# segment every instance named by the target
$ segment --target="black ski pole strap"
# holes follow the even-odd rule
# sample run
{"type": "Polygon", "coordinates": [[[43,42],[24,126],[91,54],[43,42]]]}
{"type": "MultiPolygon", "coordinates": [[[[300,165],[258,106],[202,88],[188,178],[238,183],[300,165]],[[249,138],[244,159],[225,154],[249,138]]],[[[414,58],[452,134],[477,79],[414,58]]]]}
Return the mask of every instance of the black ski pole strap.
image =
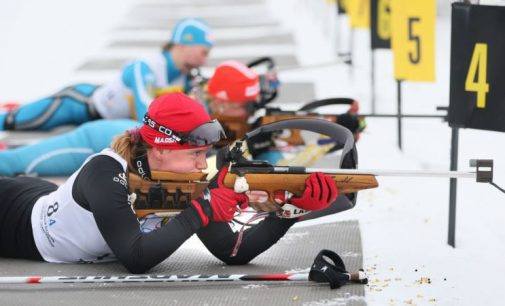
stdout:
{"type": "Polygon", "coordinates": [[[321,283],[329,283],[331,289],[339,288],[344,285],[349,281],[350,275],[346,270],[345,266],[340,256],[336,253],[332,251],[324,249],[326,250],[321,250],[315,259],[313,264],[309,273],[309,280],[321,283]],[[331,262],[326,259],[327,257],[331,262]]]}

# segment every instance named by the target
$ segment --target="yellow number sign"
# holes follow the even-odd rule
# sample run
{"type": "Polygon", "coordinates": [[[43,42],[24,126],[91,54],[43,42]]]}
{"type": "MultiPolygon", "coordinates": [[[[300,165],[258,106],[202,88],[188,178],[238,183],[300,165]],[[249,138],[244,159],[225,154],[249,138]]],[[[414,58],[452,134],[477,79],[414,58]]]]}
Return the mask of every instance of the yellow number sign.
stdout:
{"type": "Polygon", "coordinates": [[[392,38],[392,45],[394,57],[394,70],[395,78],[399,80],[420,81],[433,82],[435,78],[435,34],[436,4],[436,0],[391,0],[392,38]]]}
{"type": "Polygon", "coordinates": [[[391,36],[391,23],[390,8],[390,4],[391,0],[378,0],[377,7],[377,34],[381,40],[389,40],[391,36]]]}
{"type": "Polygon", "coordinates": [[[488,45],[484,43],[477,43],[474,48],[465,82],[465,91],[473,91],[477,93],[477,108],[485,108],[486,104],[486,95],[489,90],[489,85],[487,82],[487,63],[488,45]]]}
{"type": "Polygon", "coordinates": [[[370,28],[370,11],[371,9],[370,0],[346,0],[346,7],[350,22],[351,27],[356,28],[370,28]]]}

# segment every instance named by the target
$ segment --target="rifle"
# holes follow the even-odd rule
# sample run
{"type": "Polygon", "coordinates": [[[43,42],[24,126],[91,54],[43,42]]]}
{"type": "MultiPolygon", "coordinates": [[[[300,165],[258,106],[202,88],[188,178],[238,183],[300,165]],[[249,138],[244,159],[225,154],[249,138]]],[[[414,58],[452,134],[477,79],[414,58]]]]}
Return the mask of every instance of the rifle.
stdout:
{"type": "MultiPolygon", "coordinates": [[[[142,217],[151,213],[164,216],[174,214],[190,205],[191,200],[199,196],[208,184],[205,173],[195,173],[187,175],[153,171],[151,175],[151,181],[142,180],[139,176],[130,173],[129,190],[137,195],[137,199],[132,203],[138,217],[142,217]]],[[[236,143],[231,150],[224,148],[218,152],[217,163],[217,169],[221,169],[224,164],[229,164],[229,171],[224,180],[225,187],[235,188],[237,177],[242,177],[239,182],[246,178],[250,190],[260,190],[268,193],[269,202],[274,203],[273,198],[274,192],[278,190],[285,190],[299,196],[305,188],[305,181],[312,171],[308,168],[298,167],[278,167],[262,161],[247,161],[243,155],[242,145],[245,139],[236,143]],[[289,181],[285,176],[289,174],[289,181]]],[[[316,119],[297,119],[278,122],[260,127],[248,133],[246,137],[252,137],[261,133],[276,131],[288,128],[296,128],[324,134],[331,138],[343,148],[343,157],[338,164],[348,167],[356,167],[357,154],[352,135],[347,129],[328,121],[316,119]]],[[[332,175],[341,192],[350,196],[348,208],[354,206],[352,194],[364,189],[377,187],[378,183],[373,175],[349,175],[344,173],[332,175]]],[[[331,169],[327,169],[326,173],[330,174],[331,169]]]]}
{"type": "MultiPolygon", "coordinates": [[[[341,194],[326,210],[308,213],[302,218],[305,220],[339,212],[354,207],[358,192],[362,190],[379,187],[375,176],[408,176],[476,178],[477,182],[485,182],[492,183],[493,175],[493,160],[473,160],[471,166],[477,167],[475,172],[439,171],[401,171],[357,170],[357,153],[352,134],[349,130],[335,123],[319,119],[290,119],[262,126],[248,133],[230,149],[224,148],[218,151],[216,165],[218,170],[228,164],[228,172],[224,179],[224,185],[238,192],[261,190],[268,194],[268,202],[275,206],[274,195],[275,191],[282,190],[288,191],[295,195],[301,195],[305,188],[305,180],[312,172],[321,172],[332,176],[341,194]],[[244,158],[243,142],[261,133],[267,133],[290,128],[306,130],[326,135],[335,142],[337,147],[342,148],[342,153],[338,162],[340,169],[327,169],[281,166],[272,165],[264,161],[251,161],[244,158]]],[[[138,217],[153,213],[161,216],[172,215],[190,206],[191,200],[201,195],[208,183],[205,179],[206,173],[193,173],[187,175],[153,171],[151,181],[145,181],[130,173],[129,190],[139,195],[133,205],[138,217]]]]}
{"type": "MultiPolygon", "coordinates": [[[[228,137],[228,142],[243,138],[248,131],[252,130],[254,126],[269,124],[278,121],[292,119],[322,119],[342,125],[357,134],[363,131],[366,126],[366,124],[363,116],[356,115],[349,113],[345,119],[345,114],[320,114],[313,111],[317,107],[333,105],[350,105],[351,109],[356,103],[355,99],[343,97],[345,98],[331,98],[314,101],[305,105],[297,111],[293,111],[283,110],[279,108],[266,107],[260,103],[254,104],[251,113],[263,108],[265,112],[264,116],[259,117],[255,124],[250,124],[246,118],[241,118],[214,114],[213,117],[222,123],[228,137]],[[355,119],[351,122],[346,118],[354,115],[355,119]]],[[[289,129],[289,133],[281,133],[275,136],[291,145],[297,146],[306,144],[303,139],[300,133],[300,129],[289,129]]]]}
{"type": "MultiPolygon", "coordinates": [[[[354,127],[339,122],[339,114],[320,114],[313,111],[317,107],[333,105],[352,105],[356,101],[351,98],[329,98],[311,102],[303,106],[297,111],[288,111],[277,108],[265,108],[265,116],[261,117],[260,124],[263,125],[282,120],[292,119],[315,118],[327,120],[331,122],[338,123],[353,131],[354,127]]],[[[291,145],[303,145],[305,144],[299,129],[291,129],[287,135],[279,135],[278,137],[291,145]]],[[[364,128],[364,126],[358,128],[360,133],[364,128]]],[[[357,118],[363,122],[364,122],[362,116],[357,118]]]]}

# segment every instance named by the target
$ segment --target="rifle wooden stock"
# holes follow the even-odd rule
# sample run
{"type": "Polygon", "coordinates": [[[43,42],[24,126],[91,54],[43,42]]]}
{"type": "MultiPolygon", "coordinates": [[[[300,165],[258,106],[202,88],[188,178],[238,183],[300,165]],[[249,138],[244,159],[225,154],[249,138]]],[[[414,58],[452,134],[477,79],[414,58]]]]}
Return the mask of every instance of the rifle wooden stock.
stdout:
{"type": "MultiPolygon", "coordinates": [[[[325,119],[332,122],[337,122],[337,115],[330,115],[308,114],[304,114],[288,113],[286,114],[279,114],[267,115],[263,117],[262,116],[261,125],[263,125],[283,120],[292,119],[325,119]]],[[[280,135],[279,138],[285,141],[291,145],[305,145],[302,136],[301,138],[300,130],[296,129],[290,129],[290,133],[287,135],[280,135]]]]}
{"type": "MultiPolygon", "coordinates": [[[[286,190],[298,196],[302,194],[305,189],[305,181],[310,174],[252,174],[245,174],[245,177],[249,186],[249,190],[254,191],[260,190],[268,193],[269,201],[274,203],[274,192],[280,190],[286,190]]],[[[332,175],[340,193],[353,193],[361,190],[374,188],[378,187],[378,183],[374,175],[368,174],[351,175],[343,174],[332,175]]],[[[224,184],[225,186],[233,189],[237,178],[237,174],[228,173],[224,179],[224,184]]]]}
{"type": "Polygon", "coordinates": [[[177,213],[190,205],[191,200],[200,196],[208,184],[205,180],[207,174],[203,173],[193,173],[183,174],[168,172],[152,171],[152,181],[147,181],[136,175],[131,173],[129,175],[129,190],[137,195],[137,199],[133,205],[136,215],[140,218],[153,213],[167,215],[177,213]]]}
{"type": "Polygon", "coordinates": [[[177,173],[166,171],[151,171],[151,176],[153,181],[159,181],[182,182],[186,182],[205,181],[206,179],[207,174],[202,172],[188,173],[177,173]]]}
{"type": "MultiPolygon", "coordinates": [[[[176,214],[190,205],[190,201],[200,196],[208,185],[205,173],[195,173],[183,174],[167,172],[152,171],[152,181],[147,181],[134,174],[129,173],[129,191],[137,194],[137,198],[133,206],[137,217],[142,218],[149,214],[166,215],[176,214]]],[[[274,192],[280,190],[286,190],[297,196],[301,195],[305,189],[305,181],[310,174],[250,173],[244,175],[251,191],[263,191],[268,193],[268,203],[274,203],[274,192]]],[[[370,174],[330,174],[334,180],[341,194],[352,193],[362,190],[378,187],[378,183],[374,175],[370,174]]],[[[229,188],[234,189],[235,182],[237,175],[229,172],[224,179],[224,185],[229,188]]]]}

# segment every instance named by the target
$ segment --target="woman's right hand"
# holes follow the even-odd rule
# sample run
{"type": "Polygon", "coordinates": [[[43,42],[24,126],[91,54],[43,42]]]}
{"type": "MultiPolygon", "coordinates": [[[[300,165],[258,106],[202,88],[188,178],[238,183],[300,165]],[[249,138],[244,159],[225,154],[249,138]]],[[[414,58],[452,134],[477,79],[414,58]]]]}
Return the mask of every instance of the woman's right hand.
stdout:
{"type": "Polygon", "coordinates": [[[228,222],[232,220],[238,207],[245,209],[248,205],[248,197],[244,194],[240,193],[236,193],[231,189],[224,186],[223,181],[228,171],[227,167],[223,167],[219,172],[216,179],[212,180],[202,196],[192,201],[192,204],[198,212],[202,221],[203,226],[207,226],[210,220],[217,222],[228,222]]]}

